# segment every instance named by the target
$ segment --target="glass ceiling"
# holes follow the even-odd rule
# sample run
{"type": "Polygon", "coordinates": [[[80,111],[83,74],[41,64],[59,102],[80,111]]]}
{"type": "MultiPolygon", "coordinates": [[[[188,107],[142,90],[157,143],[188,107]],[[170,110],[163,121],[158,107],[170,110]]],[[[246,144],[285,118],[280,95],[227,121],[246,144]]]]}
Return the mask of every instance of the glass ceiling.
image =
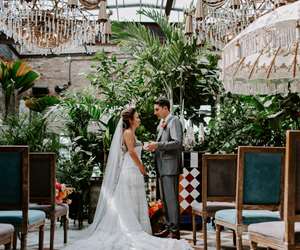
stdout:
{"type": "MultiPolygon", "coordinates": [[[[156,9],[164,14],[167,0],[107,0],[107,8],[112,10],[112,14],[111,19],[115,21],[125,21],[148,22],[152,20],[142,15],[137,14],[137,11],[142,8],[147,8],[156,9]]],[[[184,15],[183,10],[187,8],[197,0],[173,0],[172,10],[169,18],[170,22],[182,22],[184,15]]]]}

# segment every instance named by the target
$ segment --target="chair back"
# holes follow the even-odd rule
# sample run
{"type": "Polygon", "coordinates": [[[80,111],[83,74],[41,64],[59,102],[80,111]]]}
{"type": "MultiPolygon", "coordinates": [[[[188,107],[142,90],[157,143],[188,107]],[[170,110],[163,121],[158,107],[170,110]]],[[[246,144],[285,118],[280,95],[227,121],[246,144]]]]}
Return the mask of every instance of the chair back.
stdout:
{"type": "Polygon", "coordinates": [[[233,154],[203,154],[202,157],[202,200],[203,208],[205,209],[207,201],[230,202],[235,201],[236,189],[236,175],[237,155],[233,154]]]}
{"type": "Polygon", "coordinates": [[[241,223],[242,209],[256,209],[279,210],[282,208],[283,200],[283,190],[284,162],[285,148],[279,147],[242,146],[238,148],[238,160],[237,183],[237,198],[236,198],[238,214],[238,223],[241,223]]]}
{"type": "Polygon", "coordinates": [[[30,153],[29,157],[30,167],[30,202],[35,203],[45,204],[49,204],[54,205],[55,203],[55,186],[56,178],[55,180],[56,169],[55,160],[56,162],[56,157],[55,153],[30,153]]]}
{"type": "Polygon", "coordinates": [[[28,221],[28,214],[29,192],[28,188],[29,184],[28,152],[29,152],[28,146],[0,146],[0,210],[21,210],[23,214],[23,228],[27,227],[28,221]]]}
{"type": "Polygon", "coordinates": [[[296,222],[300,222],[300,130],[296,131],[289,130],[286,134],[286,154],[285,165],[286,163],[285,171],[284,194],[284,210],[285,232],[285,240],[290,244],[295,244],[294,223],[296,222]]]}

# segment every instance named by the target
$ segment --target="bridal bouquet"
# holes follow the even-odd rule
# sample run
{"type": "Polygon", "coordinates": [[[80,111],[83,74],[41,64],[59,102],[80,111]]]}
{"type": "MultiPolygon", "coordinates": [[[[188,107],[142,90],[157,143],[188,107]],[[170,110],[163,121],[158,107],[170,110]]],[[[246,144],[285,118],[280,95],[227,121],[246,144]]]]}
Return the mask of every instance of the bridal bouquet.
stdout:
{"type": "Polygon", "coordinates": [[[150,202],[149,204],[149,208],[148,210],[153,234],[159,232],[164,226],[163,209],[163,205],[160,199],[159,201],[150,202]]]}

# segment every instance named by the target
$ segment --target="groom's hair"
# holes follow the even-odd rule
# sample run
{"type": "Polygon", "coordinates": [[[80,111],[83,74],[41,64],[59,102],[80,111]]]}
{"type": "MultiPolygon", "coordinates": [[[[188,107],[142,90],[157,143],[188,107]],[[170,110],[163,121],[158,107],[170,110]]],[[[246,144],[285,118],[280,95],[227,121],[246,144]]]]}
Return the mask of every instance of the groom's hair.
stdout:
{"type": "Polygon", "coordinates": [[[167,108],[170,112],[170,102],[167,98],[163,97],[158,98],[155,102],[155,104],[160,106],[163,107],[167,107],[167,108]]]}

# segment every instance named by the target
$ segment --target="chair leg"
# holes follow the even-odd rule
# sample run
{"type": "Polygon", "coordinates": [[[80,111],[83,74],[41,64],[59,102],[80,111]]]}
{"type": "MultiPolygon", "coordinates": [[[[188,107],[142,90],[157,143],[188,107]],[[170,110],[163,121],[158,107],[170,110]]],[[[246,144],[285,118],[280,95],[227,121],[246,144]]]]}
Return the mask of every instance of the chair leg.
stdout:
{"type": "Polygon", "coordinates": [[[43,250],[44,240],[44,224],[40,226],[39,229],[39,250],[43,250]]]}
{"type": "Polygon", "coordinates": [[[27,248],[27,233],[21,233],[21,248],[19,249],[23,250],[26,250],[27,248]]]}
{"type": "Polygon", "coordinates": [[[204,216],[202,218],[202,228],[203,236],[204,246],[204,250],[207,250],[207,218],[208,217],[204,216]]]}
{"type": "Polygon", "coordinates": [[[237,231],[236,233],[236,238],[237,236],[236,242],[237,240],[236,245],[236,249],[238,250],[242,250],[243,249],[242,242],[242,234],[239,234],[237,231]]]}
{"type": "Polygon", "coordinates": [[[50,219],[50,250],[53,250],[54,248],[54,242],[55,230],[55,226],[56,218],[54,217],[50,219]]]}
{"type": "Polygon", "coordinates": [[[65,245],[67,243],[68,233],[68,227],[69,221],[67,215],[63,216],[64,233],[64,241],[65,245]]]}
{"type": "Polygon", "coordinates": [[[193,212],[192,216],[192,220],[193,234],[193,244],[196,245],[196,216],[193,212]]]}
{"type": "Polygon", "coordinates": [[[16,250],[17,248],[17,239],[18,237],[16,229],[14,232],[13,239],[13,250],[16,250]]]}
{"type": "Polygon", "coordinates": [[[256,242],[250,241],[250,249],[253,250],[257,250],[257,243],[256,242]]]}
{"type": "Polygon", "coordinates": [[[221,250],[221,226],[217,224],[216,225],[216,250],[221,250]]]}
{"type": "Polygon", "coordinates": [[[11,242],[6,244],[5,245],[5,250],[10,250],[11,248],[11,242]]]}
{"type": "Polygon", "coordinates": [[[236,246],[236,233],[233,229],[232,233],[233,231],[233,245],[236,246]]]}

